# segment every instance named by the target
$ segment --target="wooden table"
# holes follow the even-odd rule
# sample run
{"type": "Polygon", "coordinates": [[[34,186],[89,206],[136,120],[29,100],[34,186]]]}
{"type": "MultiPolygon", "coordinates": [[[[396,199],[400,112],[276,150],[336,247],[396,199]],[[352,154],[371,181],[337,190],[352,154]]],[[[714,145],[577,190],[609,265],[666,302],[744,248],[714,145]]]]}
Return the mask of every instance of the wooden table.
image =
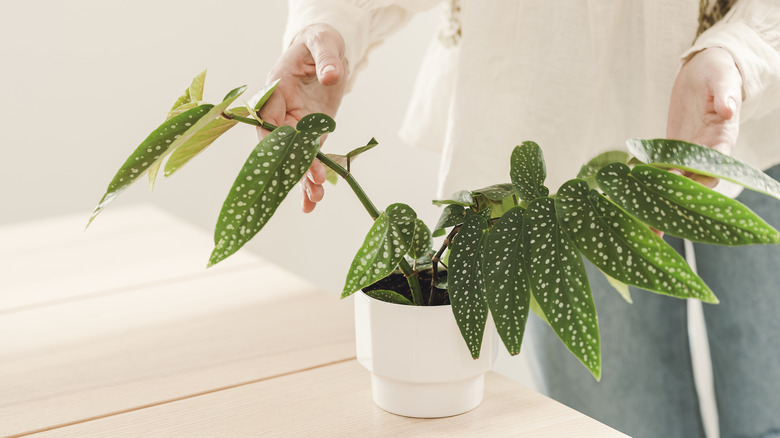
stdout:
{"type": "Polygon", "coordinates": [[[488,376],[485,402],[471,413],[439,420],[409,419],[384,412],[371,402],[369,374],[355,361],[352,306],[244,250],[216,267],[204,269],[212,244],[209,234],[159,210],[144,206],[110,209],[83,234],[88,213],[0,227],[0,437],[142,437],[233,437],[454,436],[613,437],[621,434],[573,410],[493,373],[488,376]]]}

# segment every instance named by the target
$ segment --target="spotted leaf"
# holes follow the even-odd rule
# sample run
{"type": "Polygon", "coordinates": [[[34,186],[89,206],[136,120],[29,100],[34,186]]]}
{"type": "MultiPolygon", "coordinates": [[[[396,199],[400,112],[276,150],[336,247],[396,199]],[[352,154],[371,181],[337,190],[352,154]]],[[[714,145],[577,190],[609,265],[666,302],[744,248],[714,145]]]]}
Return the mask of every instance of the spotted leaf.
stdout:
{"type": "Polygon", "coordinates": [[[678,140],[656,139],[652,140],[632,139],[627,141],[628,149],[636,158],[645,163],[658,167],[679,169],[707,176],[721,178],[734,182],[752,190],[760,192],[780,199],[780,183],[753,166],[709,148],[678,140]]]}
{"type": "Polygon", "coordinates": [[[226,110],[229,105],[245,91],[246,86],[241,86],[230,91],[225,97],[221,103],[213,106],[208,112],[185,131],[181,136],[176,139],[157,161],[150,166],[148,175],[150,187],[153,188],[159,170],[165,157],[172,152],[189,141],[200,131],[207,127],[215,119],[222,117],[222,113],[226,110]]]}
{"type": "Polygon", "coordinates": [[[739,245],[780,243],[780,233],[739,202],[712,190],[688,178],[646,165],[639,165],[630,170],[625,164],[616,163],[605,167],[598,173],[597,180],[599,185],[612,201],[631,214],[651,226],[671,235],[703,243],[727,245],[739,245]]]}
{"type": "Polygon", "coordinates": [[[449,261],[448,277],[449,295],[456,321],[474,359],[479,358],[488,312],[488,306],[484,288],[481,265],[485,239],[485,231],[488,226],[488,220],[478,214],[467,219],[457,234],[453,239],[449,261]]]}
{"type": "Polygon", "coordinates": [[[592,189],[597,187],[596,180],[596,175],[601,168],[607,165],[615,162],[622,163],[626,163],[629,161],[630,157],[627,152],[618,150],[603,152],[589,161],[589,162],[582,166],[576,178],[586,180],[592,189]]]}
{"type": "Polygon", "coordinates": [[[473,196],[481,195],[492,201],[501,201],[508,197],[515,195],[514,185],[511,183],[504,183],[502,184],[498,184],[472,191],[473,196]]]}
{"type": "Polygon", "coordinates": [[[421,219],[415,219],[415,227],[410,249],[408,255],[415,259],[420,259],[425,257],[432,251],[433,243],[432,235],[430,230],[421,219]]]}
{"type": "Polygon", "coordinates": [[[706,302],[716,303],[717,299],[708,287],[691,269],[682,257],[644,224],[630,215],[596,191],[590,189],[585,181],[576,179],[562,185],[554,202],[560,222],[579,250],[595,265],[609,276],[621,282],[659,293],[682,298],[696,298],[706,302]]]}
{"type": "Polygon", "coordinates": [[[458,205],[466,207],[474,206],[475,204],[473,197],[471,192],[467,190],[463,190],[455,193],[451,195],[448,199],[442,200],[434,200],[433,204],[438,206],[451,205],[458,205]]]}
{"type": "Polygon", "coordinates": [[[145,173],[155,162],[159,162],[165,153],[178,138],[212,109],[213,105],[204,104],[176,116],[164,122],[145,139],[127,159],[118,171],[110,183],[106,192],[93,212],[89,220],[90,224],[102,210],[122,192],[145,173]]]}
{"type": "Polygon", "coordinates": [[[411,248],[415,228],[416,214],[412,208],[407,205],[398,203],[390,205],[373,223],[362,245],[355,256],[349,270],[341,298],[344,298],[363,288],[376,282],[392,273],[411,248]]]}
{"type": "Polygon", "coordinates": [[[498,332],[509,353],[513,355],[519,354],[530,307],[530,285],[523,255],[523,236],[522,232],[524,211],[521,207],[515,207],[504,214],[488,233],[483,258],[483,272],[487,302],[498,332]]]}
{"type": "Polygon", "coordinates": [[[472,209],[456,204],[452,204],[446,206],[443,210],[433,232],[433,236],[436,237],[443,235],[446,228],[462,224],[467,217],[474,214],[472,209]]]}
{"type": "Polygon", "coordinates": [[[600,379],[601,371],[600,339],[596,309],[581,256],[574,244],[562,229],[557,219],[555,201],[548,197],[538,199],[529,204],[523,220],[523,249],[531,287],[531,293],[548,323],[570,352],[588,368],[596,379],[600,379]]]}
{"type": "Polygon", "coordinates": [[[413,303],[404,296],[394,291],[386,290],[372,290],[363,292],[370,297],[378,300],[390,303],[404,305],[413,305],[413,303]]]}
{"type": "MultiPolygon", "coordinates": [[[[234,120],[218,117],[210,122],[196,133],[187,141],[172,152],[165,165],[163,174],[167,177],[171,175],[200,153],[222,135],[238,123],[234,120]]],[[[245,117],[248,116],[248,109],[241,107],[237,107],[230,110],[232,114],[245,117]]]]}
{"type": "Polygon", "coordinates": [[[262,229],[292,188],[298,182],[308,169],[313,161],[319,148],[319,140],[322,135],[331,132],[335,129],[335,122],[325,114],[311,114],[302,118],[298,123],[296,128],[289,126],[280,126],[261,140],[245,162],[224,202],[215,230],[215,247],[210,258],[209,266],[216,264],[235,252],[262,229]]]}
{"type": "Polygon", "coordinates": [[[519,146],[515,147],[511,155],[511,167],[510,174],[512,182],[520,196],[524,201],[529,202],[537,198],[546,196],[549,192],[543,184],[546,178],[546,167],[541,148],[536,143],[529,141],[525,141],[519,146]]]}

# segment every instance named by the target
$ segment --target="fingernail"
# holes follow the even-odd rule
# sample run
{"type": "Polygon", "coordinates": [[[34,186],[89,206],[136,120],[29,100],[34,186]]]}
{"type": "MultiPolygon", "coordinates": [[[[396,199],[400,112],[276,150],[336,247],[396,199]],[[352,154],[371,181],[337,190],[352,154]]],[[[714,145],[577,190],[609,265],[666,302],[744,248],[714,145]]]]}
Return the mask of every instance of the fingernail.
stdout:
{"type": "Polygon", "coordinates": [[[321,70],[321,75],[323,75],[327,73],[335,70],[335,66],[333,65],[325,65],[321,70]]]}
{"type": "Polygon", "coordinates": [[[730,109],[733,112],[731,113],[736,113],[737,109],[737,104],[735,99],[730,97],[728,100],[727,104],[730,109]]]}

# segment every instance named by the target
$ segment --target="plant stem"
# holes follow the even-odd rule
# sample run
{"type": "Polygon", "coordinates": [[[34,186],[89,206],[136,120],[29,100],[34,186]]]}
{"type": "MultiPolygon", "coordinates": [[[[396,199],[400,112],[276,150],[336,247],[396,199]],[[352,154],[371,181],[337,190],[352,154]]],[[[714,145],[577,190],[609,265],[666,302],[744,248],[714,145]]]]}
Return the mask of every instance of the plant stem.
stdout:
{"type": "Polygon", "coordinates": [[[257,120],[250,118],[240,116],[233,114],[228,114],[223,112],[222,115],[225,118],[229,120],[235,120],[235,121],[260,127],[269,131],[272,131],[278,127],[265,121],[262,122],[262,123],[257,120]]]}

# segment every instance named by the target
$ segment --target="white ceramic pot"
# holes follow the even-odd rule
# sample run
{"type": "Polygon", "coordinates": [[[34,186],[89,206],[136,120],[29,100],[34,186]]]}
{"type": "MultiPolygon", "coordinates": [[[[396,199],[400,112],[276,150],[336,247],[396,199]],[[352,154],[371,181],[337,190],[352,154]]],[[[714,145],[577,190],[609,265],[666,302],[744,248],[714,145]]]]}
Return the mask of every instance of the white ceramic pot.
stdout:
{"type": "Polygon", "coordinates": [[[362,292],[357,292],[355,298],[356,340],[357,359],[371,372],[373,398],[377,405],[388,412],[409,417],[428,418],[446,417],[463,413],[475,408],[482,402],[484,391],[484,374],[490,370],[494,356],[493,327],[492,318],[488,319],[479,360],[473,360],[461,335],[450,306],[413,306],[393,304],[370,298],[362,292]]]}

